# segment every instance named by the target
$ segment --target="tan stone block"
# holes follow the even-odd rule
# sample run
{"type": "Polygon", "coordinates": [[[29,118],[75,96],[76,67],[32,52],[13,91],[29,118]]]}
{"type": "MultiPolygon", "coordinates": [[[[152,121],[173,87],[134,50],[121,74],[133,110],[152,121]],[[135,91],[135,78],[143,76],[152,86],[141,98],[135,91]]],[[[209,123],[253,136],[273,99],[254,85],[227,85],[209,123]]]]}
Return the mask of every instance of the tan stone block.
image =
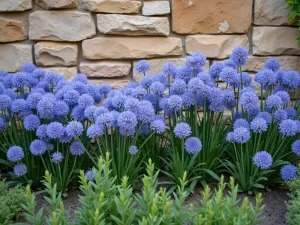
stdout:
{"type": "Polygon", "coordinates": [[[129,15],[107,14],[97,14],[97,26],[100,33],[108,34],[131,35],[129,36],[149,35],[153,35],[168,36],[170,31],[168,18],[159,17],[155,17],[135,16],[129,15]]]}
{"type": "Polygon", "coordinates": [[[92,83],[97,84],[95,85],[109,84],[113,89],[117,89],[125,87],[130,80],[130,78],[128,75],[127,77],[120,79],[96,79],[98,80],[94,79],[90,79],[89,82],[92,83]]]}
{"type": "Polygon", "coordinates": [[[161,15],[171,14],[170,13],[170,5],[169,1],[153,1],[149,2],[144,2],[142,10],[142,14],[146,16],[161,15]]]}
{"type": "Polygon", "coordinates": [[[77,65],[78,51],[78,47],[76,43],[68,43],[50,42],[46,41],[44,42],[40,42],[34,45],[35,53],[35,58],[37,65],[44,66],[68,66],[77,65]]]}
{"type": "Polygon", "coordinates": [[[193,0],[172,0],[172,30],[177,33],[187,34],[206,33],[214,34],[217,33],[246,33],[249,28],[251,24],[252,12],[252,1],[248,0],[230,0],[232,1],[224,0],[203,0],[199,1],[193,0]]]}
{"type": "Polygon", "coordinates": [[[146,58],[150,58],[162,56],[171,56],[182,55],[182,43],[180,38],[168,37],[169,38],[161,37],[98,37],[82,41],[83,57],[89,59],[117,59],[146,58]]]}
{"type": "Polygon", "coordinates": [[[0,12],[6,12],[19,11],[23,11],[27,10],[32,9],[32,0],[1,0],[0,3],[0,12]]]}
{"type": "Polygon", "coordinates": [[[0,44],[0,70],[2,70],[10,72],[15,72],[19,70],[24,63],[32,63],[32,46],[29,44],[0,44]]]}
{"type": "Polygon", "coordinates": [[[81,73],[85,74],[89,77],[101,77],[106,78],[121,77],[129,75],[131,67],[131,63],[127,61],[100,61],[98,62],[84,62],[80,63],[80,65],[79,69],[81,73]]]}
{"type": "Polygon", "coordinates": [[[300,55],[300,47],[298,46],[297,39],[299,32],[297,28],[285,27],[253,27],[253,55],[278,55],[285,54],[296,55],[300,55]]]}
{"type": "Polygon", "coordinates": [[[138,13],[141,7],[141,1],[139,0],[83,0],[82,5],[83,9],[94,12],[113,13],[135,14],[138,13]]]}
{"type": "Polygon", "coordinates": [[[42,68],[47,72],[56,72],[58,74],[63,75],[68,79],[70,80],[78,73],[77,68],[78,67],[45,67],[47,68],[42,68]]]}
{"type": "Polygon", "coordinates": [[[66,41],[72,41],[70,42],[80,41],[84,39],[94,37],[96,33],[95,23],[90,13],[85,13],[74,11],[37,11],[29,15],[29,35],[30,39],[35,40],[43,40],[66,41]]]}
{"type": "Polygon", "coordinates": [[[287,3],[283,0],[255,0],[254,19],[254,24],[259,25],[287,25],[296,24],[297,21],[289,21],[289,16],[290,10],[285,7],[287,7],[287,3]]]}
{"type": "Polygon", "coordinates": [[[36,0],[36,4],[45,9],[49,9],[70,8],[77,8],[78,4],[78,0],[36,0]]]}
{"type": "Polygon", "coordinates": [[[231,55],[232,51],[235,47],[242,46],[246,48],[247,50],[249,47],[249,43],[247,35],[203,35],[199,34],[201,35],[191,35],[187,36],[185,41],[186,45],[186,51],[188,54],[192,54],[196,52],[201,52],[207,56],[205,57],[212,58],[221,58],[219,59],[225,58],[231,55]]]}
{"type": "Polygon", "coordinates": [[[24,22],[22,21],[10,19],[2,17],[0,17],[0,42],[10,42],[23,40],[27,39],[27,33],[24,22]]]}

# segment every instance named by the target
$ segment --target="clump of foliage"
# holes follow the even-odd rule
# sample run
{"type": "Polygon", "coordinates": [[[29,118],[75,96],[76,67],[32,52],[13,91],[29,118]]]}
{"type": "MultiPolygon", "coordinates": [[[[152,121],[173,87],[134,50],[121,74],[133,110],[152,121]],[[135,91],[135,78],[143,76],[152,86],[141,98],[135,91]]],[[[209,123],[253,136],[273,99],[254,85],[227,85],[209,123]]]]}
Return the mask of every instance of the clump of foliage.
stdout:
{"type": "Polygon", "coordinates": [[[263,209],[261,193],[256,198],[256,205],[254,206],[245,198],[241,205],[237,197],[237,192],[238,188],[234,183],[232,177],[229,185],[224,183],[224,179],[222,176],[218,189],[213,194],[207,185],[202,193],[202,199],[200,204],[191,204],[188,208],[184,203],[188,195],[185,189],[187,182],[185,172],[181,180],[181,184],[178,188],[177,192],[170,194],[165,188],[159,187],[157,178],[160,171],[155,172],[154,164],[149,160],[147,166],[147,174],[142,178],[143,187],[141,193],[134,193],[130,185],[128,185],[128,177],[123,177],[121,185],[116,185],[116,177],[112,177],[112,171],[110,168],[111,161],[106,153],[106,159],[100,158],[98,162],[97,169],[93,169],[93,176],[85,176],[82,170],[80,174],[82,195],[80,198],[81,205],[76,214],[75,219],[71,223],[69,213],[70,212],[66,212],[61,198],[61,193],[57,194],[56,184],[52,185],[51,175],[47,171],[44,183],[49,197],[45,197],[50,206],[49,216],[45,216],[41,208],[37,214],[35,208],[36,204],[34,195],[27,185],[27,204],[24,205],[25,213],[28,223],[36,225],[43,224],[46,220],[47,224],[85,224],[89,225],[93,224],[97,225],[112,224],[160,224],[164,225],[169,224],[247,224],[257,224],[261,219],[261,214],[263,209]],[[230,189],[227,195],[223,192],[227,185],[230,189]]]}
{"type": "MultiPolygon", "coordinates": [[[[291,11],[289,15],[289,20],[293,21],[296,17],[300,15],[300,1],[298,0],[285,0],[288,5],[287,9],[288,8],[292,10],[291,11]]],[[[300,29],[300,19],[297,24],[298,28],[299,31],[300,29]]],[[[298,45],[300,45],[300,34],[297,39],[298,41],[298,45]]]]}
{"type": "Polygon", "coordinates": [[[25,203],[25,191],[23,188],[19,187],[8,188],[8,184],[4,181],[0,181],[0,225],[6,225],[11,224],[12,220],[17,217],[21,215],[22,211],[22,209],[21,204],[25,203]]]}
{"type": "Polygon", "coordinates": [[[299,176],[288,182],[288,183],[290,190],[290,199],[287,203],[287,220],[288,224],[295,225],[296,225],[300,224],[300,213],[299,209],[300,205],[300,178],[299,176]]]}

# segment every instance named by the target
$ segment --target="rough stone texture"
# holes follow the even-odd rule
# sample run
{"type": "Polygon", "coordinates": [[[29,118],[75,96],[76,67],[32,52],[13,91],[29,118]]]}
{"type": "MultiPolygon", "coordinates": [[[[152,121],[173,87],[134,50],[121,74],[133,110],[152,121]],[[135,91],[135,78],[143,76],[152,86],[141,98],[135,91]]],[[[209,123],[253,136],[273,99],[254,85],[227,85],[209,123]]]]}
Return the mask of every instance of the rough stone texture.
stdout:
{"type": "Polygon", "coordinates": [[[203,0],[199,1],[193,0],[172,0],[172,30],[177,33],[189,34],[202,33],[246,33],[251,24],[252,12],[252,1],[248,0],[203,0]]]}
{"type": "MultiPolygon", "coordinates": [[[[281,69],[286,70],[293,70],[300,71],[300,57],[294,56],[281,56],[277,57],[274,57],[278,59],[281,65],[281,69]]],[[[262,69],[264,68],[264,66],[265,62],[270,58],[268,57],[264,57],[250,56],[249,55],[247,64],[245,65],[243,69],[247,71],[250,71],[257,72],[262,69]]]]}
{"type": "Polygon", "coordinates": [[[144,35],[152,35],[169,36],[169,23],[168,18],[156,17],[134,16],[129,15],[107,14],[97,14],[97,26],[100,33],[109,34],[129,35],[133,36],[144,35]]]}
{"type": "Polygon", "coordinates": [[[36,0],[37,5],[45,9],[50,9],[67,8],[77,8],[78,4],[78,0],[36,0]]]}
{"type": "Polygon", "coordinates": [[[129,76],[119,79],[105,79],[97,80],[99,79],[95,80],[93,79],[89,80],[89,82],[99,85],[104,84],[108,84],[114,89],[118,89],[126,86],[126,84],[130,81],[130,77],[129,76]]]}
{"type": "Polygon", "coordinates": [[[142,37],[137,38],[129,37],[98,37],[88,40],[84,40],[82,44],[83,52],[83,57],[90,59],[118,59],[122,58],[126,59],[135,58],[150,58],[170,55],[171,56],[182,55],[182,43],[180,38],[176,38],[170,37],[166,38],[162,37],[148,37],[150,38],[142,37]]]}
{"type": "Polygon", "coordinates": [[[23,21],[8,19],[9,18],[0,17],[0,42],[10,42],[24,40],[27,38],[27,33],[24,22],[23,21]]]}
{"type": "Polygon", "coordinates": [[[188,54],[192,54],[196,52],[201,52],[207,56],[209,58],[220,58],[220,59],[228,57],[232,52],[233,49],[238,46],[242,46],[248,49],[249,48],[249,44],[248,37],[245,35],[189,35],[191,36],[187,36],[185,41],[186,45],[186,51],[188,54]]]}
{"type": "Polygon", "coordinates": [[[27,10],[32,9],[32,0],[0,0],[0,12],[4,12],[19,11],[23,11],[27,10]]]}
{"type": "MultiPolygon", "coordinates": [[[[175,63],[177,67],[180,67],[184,65],[185,63],[185,58],[163,58],[161,59],[151,59],[147,60],[150,64],[150,71],[147,72],[147,75],[154,75],[161,74],[162,72],[162,68],[164,63],[171,62],[175,63]]],[[[143,75],[139,73],[135,70],[136,63],[139,61],[137,60],[133,62],[133,79],[138,82],[143,75]]],[[[209,67],[209,61],[207,60],[205,67],[204,65],[204,70],[207,71],[208,71],[209,67]]]]}
{"type": "Polygon", "coordinates": [[[0,70],[2,70],[10,72],[15,72],[19,70],[23,64],[28,62],[32,63],[32,46],[28,44],[0,44],[0,70]]]}
{"type": "Polygon", "coordinates": [[[76,43],[68,43],[48,42],[40,42],[34,45],[35,52],[35,60],[37,65],[42,66],[68,66],[77,65],[78,51],[78,47],[76,43]]]}
{"type": "Polygon", "coordinates": [[[253,55],[279,55],[283,54],[300,55],[300,49],[297,43],[297,39],[299,32],[297,28],[285,27],[253,27],[253,55]]]}
{"type": "Polygon", "coordinates": [[[80,72],[85,74],[89,77],[98,77],[105,78],[120,77],[127,76],[130,72],[131,67],[131,63],[127,61],[102,61],[98,62],[86,62],[80,63],[80,72]]]}
{"type": "Polygon", "coordinates": [[[94,21],[90,13],[83,13],[75,11],[37,11],[29,15],[29,35],[30,39],[35,40],[43,40],[66,41],[78,41],[95,36],[96,32],[94,21]]]}
{"type": "Polygon", "coordinates": [[[295,21],[289,21],[288,17],[290,12],[290,10],[286,8],[287,4],[286,4],[285,0],[255,0],[254,19],[254,24],[259,25],[285,25],[296,24],[295,21]]]}
{"type": "Polygon", "coordinates": [[[55,73],[60,74],[66,76],[67,79],[72,79],[72,77],[78,73],[77,68],[78,67],[46,67],[48,68],[43,68],[45,71],[50,72],[57,72],[55,73]]]}
{"type": "Polygon", "coordinates": [[[83,0],[82,5],[83,9],[94,12],[113,13],[135,14],[138,13],[141,7],[141,3],[140,0],[83,0]]]}
{"type": "Polygon", "coordinates": [[[169,1],[155,1],[151,2],[144,2],[142,10],[142,14],[146,16],[159,15],[165,15],[170,13],[170,5],[169,1]]]}

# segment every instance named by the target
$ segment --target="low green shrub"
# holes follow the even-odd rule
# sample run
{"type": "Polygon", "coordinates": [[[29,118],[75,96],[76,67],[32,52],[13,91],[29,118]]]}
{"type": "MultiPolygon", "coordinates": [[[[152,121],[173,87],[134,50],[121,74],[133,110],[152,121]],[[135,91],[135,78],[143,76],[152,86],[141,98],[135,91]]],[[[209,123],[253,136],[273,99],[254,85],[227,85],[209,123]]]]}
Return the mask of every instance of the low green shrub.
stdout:
{"type": "Polygon", "coordinates": [[[8,187],[5,181],[0,181],[0,225],[6,225],[11,224],[12,220],[17,217],[21,215],[22,211],[23,211],[21,205],[23,203],[25,203],[25,192],[24,188],[18,187],[8,188],[8,187]]]}
{"type": "Polygon", "coordinates": [[[299,225],[300,223],[300,181],[300,177],[297,177],[297,178],[293,180],[288,182],[288,183],[290,190],[290,198],[288,202],[287,203],[287,220],[288,224],[295,225],[299,225]]]}
{"type": "Polygon", "coordinates": [[[128,177],[123,177],[121,185],[116,185],[116,178],[112,176],[112,172],[109,168],[111,162],[109,158],[109,154],[106,154],[106,159],[100,158],[98,162],[97,169],[93,169],[94,176],[94,180],[88,181],[82,170],[80,174],[82,196],[80,196],[80,206],[72,223],[69,212],[65,211],[60,192],[58,195],[56,185],[52,185],[51,175],[46,171],[44,184],[49,197],[44,197],[50,206],[48,216],[44,215],[42,207],[36,214],[36,205],[35,196],[27,185],[27,204],[23,206],[26,212],[25,215],[29,224],[40,225],[45,222],[48,224],[70,224],[93,225],[116,224],[121,225],[138,224],[142,225],[153,224],[169,225],[174,224],[243,224],[247,225],[256,224],[262,219],[261,215],[263,208],[261,194],[257,195],[256,200],[256,205],[254,206],[245,198],[241,204],[237,197],[237,193],[238,187],[234,185],[233,177],[228,185],[224,183],[224,179],[222,176],[218,189],[213,194],[207,185],[202,193],[202,199],[200,204],[191,204],[188,206],[184,204],[188,194],[185,190],[186,180],[187,175],[185,172],[181,180],[181,184],[178,188],[177,192],[169,193],[165,188],[159,187],[158,179],[159,171],[155,172],[155,167],[150,159],[147,165],[147,174],[142,178],[143,187],[141,193],[134,193],[130,185],[128,185],[128,177]],[[230,189],[227,195],[225,189],[227,185],[230,189]]]}

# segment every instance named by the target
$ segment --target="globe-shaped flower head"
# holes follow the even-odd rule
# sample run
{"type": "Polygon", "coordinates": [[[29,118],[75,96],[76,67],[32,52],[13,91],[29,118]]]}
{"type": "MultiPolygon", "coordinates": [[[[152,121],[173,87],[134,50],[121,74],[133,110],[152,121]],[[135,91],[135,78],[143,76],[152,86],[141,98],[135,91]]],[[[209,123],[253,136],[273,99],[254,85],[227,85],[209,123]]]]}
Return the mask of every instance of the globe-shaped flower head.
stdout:
{"type": "Polygon", "coordinates": [[[84,154],[85,151],[83,145],[82,146],[81,142],[77,141],[74,141],[70,146],[70,153],[75,156],[79,156],[84,154]]]}
{"type": "Polygon", "coordinates": [[[163,65],[163,70],[162,70],[164,74],[168,76],[173,76],[171,77],[175,78],[177,70],[176,65],[176,64],[172,62],[168,62],[164,64],[163,65]]]}
{"type": "Polygon", "coordinates": [[[95,138],[104,134],[104,128],[102,124],[101,126],[99,125],[94,124],[90,126],[87,130],[87,136],[90,138],[95,138]]]}
{"type": "Polygon", "coordinates": [[[202,69],[202,68],[206,63],[206,56],[203,54],[199,52],[195,53],[193,55],[189,56],[186,57],[186,66],[190,68],[195,71],[198,71],[202,69]]]}
{"type": "Polygon", "coordinates": [[[94,105],[95,101],[94,101],[93,97],[88,94],[85,94],[81,95],[78,99],[78,103],[79,107],[83,108],[84,109],[90,106],[94,105]]]}
{"type": "Polygon", "coordinates": [[[59,164],[63,159],[64,158],[61,152],[56,152],[52,154],[51,157],[51,162],[56,163],[54,164],[59,164]]]}
{"type": "Polygon", "coordinates": [[[31,73],[36,69],[35,65],[31,63],[26,63],[24,65],[23,63],[21,70],[23,71],[21,72],[31,73]]]}
{"type": "Polygon", "coordinates": [[[118,117],[117,123],[119,127],[123,129],[132,130],[136,128],[138,122],[135,114],[129,111],[125,111],[121,113],[120,113],[118,117]]]}
{"type": "Polygon", "coordinates": [[[154,131],[156,134],[160,134],[164,133],[166,129],[166,125],[165,124],[162,120],[158,119],[154,120],[150,123],[150,129],[154,131]]]}
{"type": "Polygon", "coordinates": [[[274,85],[276,82],[276,75],[272,70],[268,69],[264,69],[262,70],[255,75],[255,81],[260,84],[264,86],[264,87],[267,86],[274,85]]]}
{"type": "Polygon", "coordinates": [[[274,114],[274,119],[277,123],[281,123],[280,122],[287,119],[287,114],[285,110],[283,110],[279,109],[275,111],[274,114]]]}
{"type": "Polygon", "coordinates": [[[15,175],[18,177],[24,176],[27,172],[27,168],[25,164],[18,164],[16,165],[15,165],[13,170],[15,175]]]}
{"type": "Polygon", "coordinates": [[[136,63],[136,68],[135,68],[138,73],[142,73],[144,74],[148,71],[150,70],[150,63],[146,60],[141,60],[136,63]]]}
{"type": "Polygon", "coordinates": [[[266,106],[269,111],[272,111],[280,108],[283,104],[283,103],[280,97],[276,95],[272,95],[268,97],[267,96],[266,102],[266,106]]]}
{"type": "Polygon", "coordinates": [[[265,119],[257,117],[250,123],[250,128],[256,133],[262,133],[266,131],[268,127],[268,125],[265,119]]]}
{"type": "Polygon", "coordinates": [[[275,95],[280,97],[282,101],[283,104],[288,104],[290,100],[290,95],[285,91],[277,91],[275,94],[275,95]]]}
{"type": "Polygon", "coordinates": [[[248,57],[248,52],[245,48],[241,47],[236,47],[233,51],[230,57],[230,58],[236,65],[241,66],[245,65],[247,63],[248,57]]]}
{"type": "Polygon", "coordinates": [[[47,136],[52,139],[57,139],[59,138],[64,134],[65,130],[64,126],[61,123],[57,122],[51,122],[47,127],[47,136]]]}
{"type": "Polygon", "coordinates": [[[187,123],[181,122],[182,123],[177,123],[174,129],[174,133],[176,137],[180,139],[184,139],[191,135],[191,128],[187,123]]]}
{"type": "Polygon", "coordinates": [[[91,181],[95,180],[95,175],[93,171],[91,170],[90,170],[86,172],[85,175],[86,180],[91,181]]]}
{"type": "Polygon", "coordinates": [[[23,159],[24,157],[24,152],[22,148],[18,146],[13,146],[9,148],[7,152],[7,157],[9,161],[13,162],[17,162],[23,159]]]}
{"type": "Polygon", "coordinates": [[[269,169],[272,165],[272,157],[268,152],[264,151],[260,151],[255,154],[253,158],[253,162],[258,168],[263,169],[269,169]]]}
{"type": "Polygon", "coordinates": [[[292,147],[292,152],[298,156],[300,156],[300,140],[297,140],[293,142],[292,147]]]}
{"type": "Polygon", "coordinates": [[[7,96],[9,95],[4,94],[0,94],[0,111],[3,110],[4,110],[8,109],[11,105],[12,101],[11,97],[7,96]]]}
{"type": "Polygon", "coordinates": [[[186,84],[184,80],[180,79],[175,79],[171,87],[171,94],[174,95],[180,95],[184,93],[186,89],[186,84]]]}
{"type": "Polygon", "coordinates": [[[158,96],[162,96],[164,92],[165,88],[165,87],[161,82],[155,81],[157,82],[153,82],[150,86],[150,90],[154,95],[158,96]]]}
{"type": "Polygon", "coordinates": [[[203,81],[196,77],[194,78],[192,78],[188,83],[188,90],[191,92],[195,93],[199,93],[203,87],[204,85],[203,81]]]}
{"type": "Polygon", "coordinates": [[[218,79],[222,70],[223,70],[225,66],[224,64],[219,62],[216,62],[212,64],[209,70],[209,72],[212,78],[214,79],[218,79]]]}
{"type": "Polygon", "coordinates": [[[280,68],[280,63],[278,59],[274,58],[269,58],[265,63],[265,68],[272,70],[274,73],[278,72],[280,68]]]}
{"type": "Polygon", "coordinates": [[[293,165],[289,164],[284,166],[283,166],[280,172],[281,174],[282,179],[285,181],[287,181],[295,179],[297,176],[297,167],[293,165]]]}
{"type": "Polygon", "coordinates": [[[235,120],[234,125],[233,124],[234,129],[236,129],[240,127],[243,127],[249,129],[249,124],[247,120],[240,118],[242,119],[239,119],[235,120]]]}
{"type": "Polygon", "coordinates": [[[244,109],[248,111],[254,109],[256,109],[258,105],[259,100],[257,95],[254,93],[249,91],[244,93],[240,96],[240,100],[239,101],[241,105],[242,105],[244,109]]]}
{"type": "Polygon", "coordinates": [[[83,126],[81,122],[75,121],[70,121],[66,127],[66,132],[68,136],[73,137],[77,137],[81,135],[83,131],[83,126]]]}
{"type": "Polygon", "coordinates": [[[295,121],[290,119],[285,119],[287,120],[283,120],[280,124],[279,127],[279,131],[282,135],[287,137],[296,135],[297,131],[298,131],[298,127],[296,122],[295,121]]]}
{"type": "Polygon", "coordinates": [[[185,146],[186,151],[191,154],[196,154],[200,152],[202,148],[202,144],[199,138],[195,137],[191,137],[187,138],[187,139],[184,144],[185,146]]]}
{"type": "Polygon", "coordinates": [[[130,146],[128,152],[130,153],[128,154],[135,155],[137,152],[138,154],[138,148],[135,146],[130,146]]]}
{"type": "Polygon", "coordinates": [[[33,131],[37,129],[40,125],[40,121],[39,117],[33,114],[29,115],[25,117],[23,122],[25,130],[29,131],[33,131]]]}
{"type": "Polygon", "coordinates": [[[235,129],[233,132],[233,134],[235,142],[242,144],[247,142],[250,138],[250,133],[248,129],[243,127],[242,127],[235,129]]]}
{"type": "Polygon", "coordinates": [[[46,152],[47,148],[46,143],[44,141],[37,139],[33,141],[32,141],[30,145],[30,150],[32,154],[37,156],[38,155],[42,155],[46,152]]]}

